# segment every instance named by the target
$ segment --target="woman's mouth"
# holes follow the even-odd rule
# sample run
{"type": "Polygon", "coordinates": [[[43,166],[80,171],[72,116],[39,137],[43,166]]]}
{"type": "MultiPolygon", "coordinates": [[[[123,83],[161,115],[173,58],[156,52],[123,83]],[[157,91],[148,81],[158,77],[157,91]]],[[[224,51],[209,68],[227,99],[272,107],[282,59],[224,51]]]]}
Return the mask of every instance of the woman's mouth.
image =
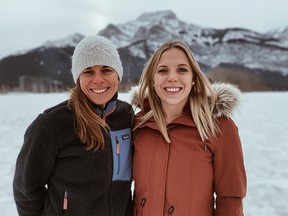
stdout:
{"type": "Polygon", "coordinates": [[[183,89],[179,87],[167,87],[163,88],[166,89],[164,90],[172,93],[178,92],[183,89]]]}
{"type": "Polygon", "coordinates": [[[95,93],[100,94],[106,92],[108,90],[108,86],[107,88],[99,89],[90,89],[95,93]]]}

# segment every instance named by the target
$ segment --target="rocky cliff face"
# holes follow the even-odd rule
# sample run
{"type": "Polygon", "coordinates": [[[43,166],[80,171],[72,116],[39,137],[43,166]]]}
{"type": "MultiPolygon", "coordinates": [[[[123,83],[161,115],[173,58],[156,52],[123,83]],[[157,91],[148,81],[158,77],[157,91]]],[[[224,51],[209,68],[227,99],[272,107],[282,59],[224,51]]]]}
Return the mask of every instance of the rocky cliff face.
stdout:
{"type": "MultiPolygon", "coordinates": [[[[210,76],[213,81],[225,81],[235,83],[243,90],[288,90],[288,29],[270,31],[265,34],[261,34],[250,30],[237,28],[219,29],[204,28],[190,23],[179,20],[175,14],[171,11],[160,11],[151,13],[144,13],[136,19],[122,24],[109,24],[106,28],[99,32],[99,35],[105,36],[115,44],[119,51],[123,63],[124,73],[122,85],[128,88],[132,84],[137,83],[145,63],[157,47],[162,43],[172,39],[180,39],[188,44],[194,53],[201,66],[202,70],[210,76]],[[261,89],[255,85],[253,89],[253,83],[261,82],[261,89]],[[250,83],[248,89],[246,82],[250,83]]],[[[15,87],[19,86],[19,77],[23,76],[49,77],[52,83],[56,83],[65,89],[74,85],[70,72],[71,64],[71,57],[75,46],[83,37],[84,35],[76,34],[59,41],[53,41],[47,42],[38,48],[23,54],[8,56],[0,61],[0,86],[9,85],[15,87]]]]}

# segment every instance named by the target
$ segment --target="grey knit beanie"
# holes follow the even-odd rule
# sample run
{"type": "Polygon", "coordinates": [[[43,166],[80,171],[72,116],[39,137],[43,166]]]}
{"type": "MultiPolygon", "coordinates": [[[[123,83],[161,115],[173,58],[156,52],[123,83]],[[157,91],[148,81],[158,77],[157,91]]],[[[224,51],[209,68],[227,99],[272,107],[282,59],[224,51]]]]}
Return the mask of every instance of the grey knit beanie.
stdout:
{"type": "Polygon", "coordinates": [[[120,57],[116,48],[112,43],[112,42],[104,37],[100,36],[89,36],[84,38],[79,42],[75,48],[72,58],[72,70],[73,78],[76,83],[79,76],[84,69],[97,65],[103,65],[112,67],[118,74],[120,81],[121,81],[123,74],[123,70],[121,62],[120,57]]]}

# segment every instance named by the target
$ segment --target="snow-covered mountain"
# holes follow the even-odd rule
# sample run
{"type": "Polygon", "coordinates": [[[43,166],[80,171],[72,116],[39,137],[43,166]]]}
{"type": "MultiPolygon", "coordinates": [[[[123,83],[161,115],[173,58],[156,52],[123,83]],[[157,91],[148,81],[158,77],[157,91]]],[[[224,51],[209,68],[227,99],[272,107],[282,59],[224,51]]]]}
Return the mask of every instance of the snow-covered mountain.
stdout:
{"type": "MultiPolygon", "coordinates": [[[[134,20],[125,23],[117,24],[110,24],[104,29],[97,34],[107,37],[115,44],[119,51],[125,72],[123,79],[123,83],[137,82],[143,69],[143,65],[159,45],[168,40],[175,39],[179,39],[187,43],[191,48],[200,64],[203,72],[213,72],[214,68],[227,70],[227,65],[231,68],[241,68],[241,71],[245,70],[247,75],[253,73],[253,76],[261,75],[262,85],[269,83],[274,82],[271,78],[271,73],[275,74],[279,77],[277,82],[288,82],[288,27],[283,29],[275,29],[263,34],[246,29],[238,28],[215,29],[198,26],[191,23],[179,20],[173,12],[168,10],[144,13],[134,20]]],[[[39,76],[49,76],[49,73],[54,73],[53,78],[67,85],[73,85],[72,78],[68,81],[63,78],[63,73],[71,77],[70,71],[71,65],[71,57],[74,47],[84,36],[80,34],[75,34],[61,40],[53,41],[47,41],[43,45],[24,54],[9,56],[0,61],[0,82],[6,77],[5,72],[13,73],[14,70],[17,75],[20,71],[16,66],[21,66],[21,72],[39,76]],[[57,69],[57,65],[61,65],[61,69],[57,69]],[[61,79],[56,76],[62,75],[61,79]]],[[[288,84],[282,83],[280,89],[288,89],[288,84]]],[[[19,77],[12,76],[14,79],[19,77]]]]}
{"type": "Polygon", "coordinates": [[[62,39],[52,41],[48,40],[41,46],[44,48],[52,48],[59,47],[59,48],[68,46],[75,47],[79,42],[83,37],[84,39],[84,35],[77,33],[70,35],[62,39]]]}
{"type": "Polygon", "coordinates": [[[144,13],[135,20],[125,23],[117,25],[110,24],[103,30],[98,33],[112,40],[116,44],[118,48],[122,48],[126,46],[130,46],[129,51],[141,58],[149,58],[143,51],[143,46],[135,46],[138,43],[146,42],[146,46],[149,50],[148,55],[156,49],[162,42],[172,39],[180,39],[187,43],[192,48],[199,62],[213,68],[221,63],[236,64],[255,69],[260,69],[281,72],[286,75],[288,74],[288,28],[271,33],[261,34],[250,30],[237,28],[221,29],[203,28],[199,26],[179,20],[175,14],[171,11],[161,11],[163,12],[144,13]]]}

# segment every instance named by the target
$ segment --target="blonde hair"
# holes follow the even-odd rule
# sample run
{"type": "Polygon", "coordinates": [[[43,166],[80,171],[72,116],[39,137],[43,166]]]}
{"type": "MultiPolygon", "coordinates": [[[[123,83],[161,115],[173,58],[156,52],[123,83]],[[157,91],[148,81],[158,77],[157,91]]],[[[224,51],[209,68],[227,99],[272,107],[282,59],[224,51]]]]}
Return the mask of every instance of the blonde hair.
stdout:
{"type": "Polygon", "coordinates": [[[189,98],[191,113],[193,118],[202,140],[203,142],[212,136],[216,136],[218,129],[212,114],[212,111],[215,104],[216,95],[211,84],[200,68],[190,48],[184,43],[178,40],[174,40],[165,43],[159,47],[149,59],[145,66],[139,82],[140,86],[138,97],[138,101],[140,109],[144,110],[144,102],[147,98],[151,109],[151,110],[144,115],[136,126],[135,129],[141,125],[153,116],[160,130],[166,141],[170,143],[170,138],[169,138],[166,126],[166,122],[160,99],[156,93],[153,84],[157,66],[162,55],[167,49],[177,48],[182,50],[186,55],[191,65],[193,76],[194,84],[192,87],[189,98]]]}
{"type": "Polygon", "coordinates": [[[107,133],[109,131],[109,127],[103,119],[95,113],[92,106],[90,101],[81,89],[80,85],[78,80],[75,87],[70,91],[70,97],[68,102],[68,106],[70,107],[74,114],[74,128],[79,137],[81,141],[86,147],[87,150],[93,149],[95,151],[99,149],[104,149],[105,140],[104,133],[107,133]]]}

